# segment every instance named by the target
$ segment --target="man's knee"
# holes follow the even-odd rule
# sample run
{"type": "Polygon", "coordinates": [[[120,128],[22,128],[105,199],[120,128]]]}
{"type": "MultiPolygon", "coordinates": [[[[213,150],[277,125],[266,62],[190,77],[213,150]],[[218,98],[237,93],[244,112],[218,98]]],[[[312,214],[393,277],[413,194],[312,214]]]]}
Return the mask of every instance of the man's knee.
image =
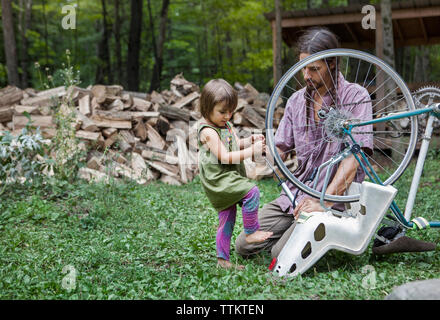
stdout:
{"type": "Polygon", "coordinates": [[[241,232],[237,238],[235,242],[235,249],[238,254],[244,257],[248,257],[248,256],[253,254],[252,248],[252,244],[248,244],[245,239],[246,237],[245,233],[243,232],[241,232]]]}
{"type": "Polygon", "coordinates": [[[237,238],[235,242],[235,247],[236,253],[240,255],[245,258],[247,258],[256,254],[264,250],[270,250],[270,248],[273,242],[273,240],[269,239],[263,242],[257,243],[248,243],[246,240],[246,234],[242,231],[237,238]]]}

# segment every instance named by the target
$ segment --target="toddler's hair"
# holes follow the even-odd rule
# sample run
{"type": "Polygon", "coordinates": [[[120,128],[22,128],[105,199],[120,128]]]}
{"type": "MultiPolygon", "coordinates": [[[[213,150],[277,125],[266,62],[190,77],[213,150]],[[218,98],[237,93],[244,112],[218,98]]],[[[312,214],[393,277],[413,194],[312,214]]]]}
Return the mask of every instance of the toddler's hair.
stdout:
{"type": "Polygon", "coordinates": [[[237,107],[238,97],[237,91],[226,81],[223,79],[212,79],[205,85],[202,91],[200,98],[200,111],[203,117],[208,118],[210,114],[214,108],[216,104],[223,102],[225,103],[227,109],[233,111],[237,107]]]}

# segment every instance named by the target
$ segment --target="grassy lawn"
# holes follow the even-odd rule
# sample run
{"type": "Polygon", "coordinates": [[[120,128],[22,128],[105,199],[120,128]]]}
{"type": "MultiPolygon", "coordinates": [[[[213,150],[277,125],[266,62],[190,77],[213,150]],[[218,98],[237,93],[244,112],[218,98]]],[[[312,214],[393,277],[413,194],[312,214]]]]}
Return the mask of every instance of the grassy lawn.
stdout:
{"type": "MultiPolygon", "coordinates": [[[[293,279],[274,278],[268,270],[270,254],[262,254],[254,259],[244,260],[231,248],[231,261],[247,265],[244,271],[216,269],[215,235],[217,226],[217,214],[210,206],[197,179],[186,186],[178,187],[156,183],[145,186],[131,184],[86,184],[66,185],[51,196],[38,189],[16,189],[2,195],[0,206],[0,299],[382,299],[396,286],[413,280],[440,278],[440,252],[397,254],[379,258],[371,255],[371,245],[363,255],[357,256],[335,251],[330,252],[305,274],[293,279]],[[66,281],[70,272],[62,269],[70,264],[77,271],[75,283],[66,281]],[[376,275],[376,286],[363,285],[368,277],[376,275]],[[75,289],[69,290],[62,283],[71,285],[75,289]]],[[[440,161],[438,157],[432,158],[425,167],[425,179],[420,187],[414,215],[439,220],[440,161]]],[[[258,181],[262,198],[261,205],[275,199],[281,191],[273,180],[258,181]]],[[[404,208],[413,165],[396,185],[400,191],[396,202],[404,208]]],[[[421,239],[439,242],[440,230],[428,230],[420,232],[409,231],[408,235],[421,239]]],[[[233,242],[242,228],[241,215],[238,215],[233,237],[233,242]]]]}

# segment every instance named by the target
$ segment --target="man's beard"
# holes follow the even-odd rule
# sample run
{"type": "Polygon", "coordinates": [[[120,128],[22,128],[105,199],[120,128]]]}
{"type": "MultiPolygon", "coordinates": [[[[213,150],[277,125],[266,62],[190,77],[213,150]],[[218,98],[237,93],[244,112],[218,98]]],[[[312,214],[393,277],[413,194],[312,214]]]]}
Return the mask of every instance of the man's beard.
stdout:
{"type": "Polygon", "coordinates": [[[324,86],[324,83],[322,81],[318,82],[312,81],[306,81],[306,85],[308,90],[317,90],[324,86]]]}

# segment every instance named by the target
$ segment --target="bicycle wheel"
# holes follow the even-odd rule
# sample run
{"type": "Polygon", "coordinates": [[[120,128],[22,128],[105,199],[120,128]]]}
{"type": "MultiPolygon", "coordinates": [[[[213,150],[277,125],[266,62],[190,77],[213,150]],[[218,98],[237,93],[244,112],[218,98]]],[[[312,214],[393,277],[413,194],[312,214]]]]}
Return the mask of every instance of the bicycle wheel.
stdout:
{"type": "MultiPolygon", "coordinates": [[[[275,163],[286,178],[301,191],[318,199],[322,192],[322,185],[326,172],[325,167],[318,175],[316,184],[311,182],[309,173],[353,143],[349,136],[343,130],[344,123],[351,123],[384,117],[393,113],[415,110],[415,105],[409,90],[399,75],[388,65],[376,57],[361,51],[346,49],[332,49],[313,54],[298,62],[280,79],[269,100],[266,116],[266,141],[275,163]],[[305,82],[304,75],[316,71],[314,80],[308,77],[305,82]],[[331,81],[325,79],[326,69],[331,81]],[[322,73],[317,67],[325,68],[322,73]],[[317,73],[322,81],[316,78],[317,73]]],[[[353,129],[352,135],[362,141],[365,158],[360,160],[367,169],[366,180],[376,173],[383,185],[392,184],[398,179],[408,165],[414,152],[417,140],[417,117],[407,117],[402,119],[384,122],[364,127],[360,126],[353,129]]],[[[334,202],[351,202],[359,200],[359,194],[347,195],[335,195],[325,193],[324,200],[334,202]]],[[[349,186],[349,172],[345,172],[345,166],[341,162],[332,168],[329,184],[338,170],[346,184],[345,189],[349,186]]],[[[355,179],[362,177],[362,173],[358,172],[355,179]]]]}

